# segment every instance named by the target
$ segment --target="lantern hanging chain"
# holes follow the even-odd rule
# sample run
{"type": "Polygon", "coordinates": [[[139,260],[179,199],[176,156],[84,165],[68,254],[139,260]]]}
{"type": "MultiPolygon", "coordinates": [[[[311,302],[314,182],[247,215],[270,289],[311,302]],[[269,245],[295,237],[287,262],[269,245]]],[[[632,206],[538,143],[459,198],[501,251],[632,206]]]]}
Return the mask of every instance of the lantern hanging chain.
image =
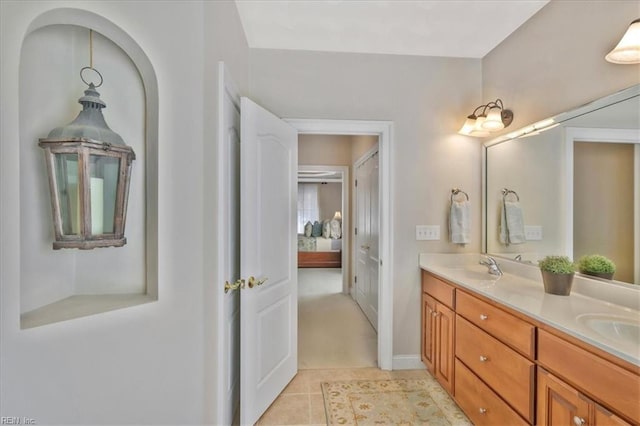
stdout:
{"type": "Polygon", "coordinates": [[[100,80],[99,84],[94,84],[95,89],[96,88],[101,86],[103,82],[103,78],[99,71],[96,70],[93,66],[93,31],[94,30],[90,29],[89,36],[89,66],[83,67],[80,72],[80,76],[82,81],[88,86],[91,84],[84,79],[83,72],[86,70],[91,70],[95,72],[98,76],[100,80]]]}
{"type": "Polygon", "coordinates": [[[89,36],[89,66],[92,70],[93,68],[93,31],[94,30],[90,29],[89,36]]]}

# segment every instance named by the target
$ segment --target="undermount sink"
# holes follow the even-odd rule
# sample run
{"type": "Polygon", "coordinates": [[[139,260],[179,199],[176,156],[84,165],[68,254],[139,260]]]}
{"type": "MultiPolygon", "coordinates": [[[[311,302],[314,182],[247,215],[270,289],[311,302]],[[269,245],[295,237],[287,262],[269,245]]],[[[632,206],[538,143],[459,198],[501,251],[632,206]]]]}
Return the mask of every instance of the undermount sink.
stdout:
{"type": "Polygon", "coordinates": [[[617,316],[601,314],[584,314],[577,317],[578,321],[604,338],[611,339],[621,342],[631,343],[635,345],[640,345],[640,319],[635,319],[617,316]]]}

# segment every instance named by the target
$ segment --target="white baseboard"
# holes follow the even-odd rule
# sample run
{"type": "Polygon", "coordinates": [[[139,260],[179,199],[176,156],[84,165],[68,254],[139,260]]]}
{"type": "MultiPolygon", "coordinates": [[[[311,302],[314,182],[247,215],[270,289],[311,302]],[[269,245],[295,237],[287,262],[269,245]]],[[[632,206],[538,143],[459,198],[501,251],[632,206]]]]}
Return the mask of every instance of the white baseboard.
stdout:
{"type": "Polygon", "coordinates": [[[422,363],[420,355],[394,355],[393,358],[392,369],[395,370],[423,369],[427,367],[422,363]]]}

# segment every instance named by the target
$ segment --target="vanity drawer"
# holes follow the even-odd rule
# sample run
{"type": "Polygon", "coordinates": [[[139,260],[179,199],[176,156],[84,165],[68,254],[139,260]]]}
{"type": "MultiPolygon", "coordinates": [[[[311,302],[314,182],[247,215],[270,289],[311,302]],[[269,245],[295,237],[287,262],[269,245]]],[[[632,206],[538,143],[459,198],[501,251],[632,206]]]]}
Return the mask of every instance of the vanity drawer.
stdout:
{"type": "Polygon", "coordinates": [[[486,425],[527,425],[528,423],[524,420],[490,388],[477,377],[463,363],[456,359],[455,364],[455,388],[456,390],[455,399],[465,413],[475,425],[481,426],[486,425]]]}
{"type": "Polygon", "coordinates": [[[450,308],[454,309],[455,287],[429,273],[423,270],[422,271],[422,291],[427,293],[442,303],[450,308]]]}
{"type": "Polygon", "coordinates": [[[456,312],[487,332],[533,360],[535,356],[535,326],[507,312],[462,291],[458,291],[456,297],[456,312]]]}
{"type": "Polygon", "coordinates": [[[640,377],[635,374],[543,330],[538,330],[538,358],[539,364],[550,370],[598,401],[637,423],[640,423],[640,377]]]}
{"type": "Polygon", "coordinates": [[[535,364],[460,316],[456,315],[456,339],[455,354],[458,358],[527,420],[532,423],[534,418],[534,380],[535,364]]]}

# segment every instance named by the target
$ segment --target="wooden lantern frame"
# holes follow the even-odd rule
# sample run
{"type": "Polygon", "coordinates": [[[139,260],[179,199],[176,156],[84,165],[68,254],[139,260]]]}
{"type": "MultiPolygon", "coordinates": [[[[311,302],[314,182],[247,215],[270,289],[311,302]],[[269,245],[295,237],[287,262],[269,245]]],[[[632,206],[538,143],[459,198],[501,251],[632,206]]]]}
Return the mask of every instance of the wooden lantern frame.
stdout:
{"type": "Polygon", "coordinates": [[[135,154],[131,147],[124,145],[115,145],[88,138],[41,138],[38,145],[44,149],[51,197],[51,204],[54,226],[55,240],[53,244],[53,249],[71,248],[90,249],[101,247],[120,247],[126,245],[126,239],[124,235],[132,166],[135,154]],[[116,196],[113,233],[92,234],[91,212],[90,171],[90,156],[118,158],[119,166],[118,180],[116,188],[116,196]],[[79,234],[64,234],[63,229],[63,222],[58,177],[55,158],[57,154],[73,154],[78,156],[78,190],[80,226],[79,234]]]}

